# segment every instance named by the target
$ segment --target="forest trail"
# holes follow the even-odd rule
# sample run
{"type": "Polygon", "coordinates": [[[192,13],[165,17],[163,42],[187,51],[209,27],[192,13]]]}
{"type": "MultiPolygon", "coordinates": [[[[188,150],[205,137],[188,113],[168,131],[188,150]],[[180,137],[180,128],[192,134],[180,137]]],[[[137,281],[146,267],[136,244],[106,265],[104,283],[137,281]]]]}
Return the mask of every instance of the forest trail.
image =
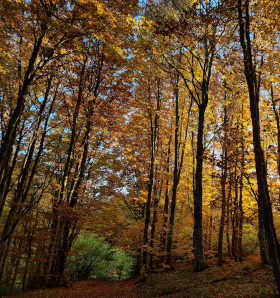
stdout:
{"type": "Polygon", "coordinates": [[[248,258],[241,262],[236,262],[230,258],[221,266],[217,266],[217,259],[209,260],[209,268],[202,272],[194,272],[192,263],[180,263],[175,265],[175,270],[150,275],[145,282],[141,282],[144,276],[139,276],[133,279],[124,281],[92,280],[84,281],[69,281],[67,287],[48,288],[19,293],[7,297],[22,298],[31,298],[35,297],[42,298],[118,298],[132,298],[143,297],[148,298],[165,297],[171,298],[186,297],[190,298],[231,297],[276,297],[277,290],[270,266],[262,266],[260,262],[260,256],[257,254],[248,258]]]}
{"type": "Polygon", "coordinates": [[[118,281],[98,280],[93,280],[89,281],[81,281],[73,282],[70,286],[66,287],[59,287],[50,289],[46,289],[34,292],[25,293],[24,295],[19,297],[27,297],[26,295],[30,295],[28,297],[42,297],[73,298],[136,298],[139,296],[134,292],[135,286],[135,280],[118,281]]]}

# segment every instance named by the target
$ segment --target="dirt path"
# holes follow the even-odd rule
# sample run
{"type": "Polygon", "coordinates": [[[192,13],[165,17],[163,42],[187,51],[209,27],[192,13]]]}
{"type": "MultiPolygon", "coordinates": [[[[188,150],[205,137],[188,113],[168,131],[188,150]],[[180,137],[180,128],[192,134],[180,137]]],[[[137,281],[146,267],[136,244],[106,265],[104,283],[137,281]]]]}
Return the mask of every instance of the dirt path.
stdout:
{"type": "Polygon", "coordinates": [[[96,280],[92,281],[80,281],[74,282],[71,286],[40,290],[40,291],[26,293],[24,294],[30,296],[19,296],[22,297],[43,297],[76,298],[136,298],[139,296],[134,292],[135,286],[135,280],[121,281],[113,281],[96,280]]]}

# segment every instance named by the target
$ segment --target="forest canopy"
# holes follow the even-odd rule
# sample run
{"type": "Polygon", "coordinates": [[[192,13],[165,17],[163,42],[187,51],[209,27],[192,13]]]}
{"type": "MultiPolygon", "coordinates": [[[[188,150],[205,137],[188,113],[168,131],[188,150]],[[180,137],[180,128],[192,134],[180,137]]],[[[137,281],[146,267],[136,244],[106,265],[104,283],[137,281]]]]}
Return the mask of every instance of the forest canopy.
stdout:
{"type": "Polygon", "coordinates": [[[9,290],[61,285],[69,275],[66,271],[72,266],[70,261],[79,258],[76,247],[84,241],[97,249],[104,246],[103,255],[110,248],[118,257],[126,260],[127,270],[146,276],[156,272],[172,270],[177,262],[194,261],[194,271],[204,271],[209,265],[208,260],[214,258],[221,266],[228,257],[238,262],[255,253],[259,254],[261,264],[271,264],[277,288],[280,293],[279,197],[280,167],[280,82],[278,71],[280,61],[279,48],[279,1],[257,0],[151,0],[139,2],[135,0],[1,0],[0,5],[0,280],[0,285],[9,285],[9,290]],[[128,256],[134,257],[134,264],[128,256]]]}

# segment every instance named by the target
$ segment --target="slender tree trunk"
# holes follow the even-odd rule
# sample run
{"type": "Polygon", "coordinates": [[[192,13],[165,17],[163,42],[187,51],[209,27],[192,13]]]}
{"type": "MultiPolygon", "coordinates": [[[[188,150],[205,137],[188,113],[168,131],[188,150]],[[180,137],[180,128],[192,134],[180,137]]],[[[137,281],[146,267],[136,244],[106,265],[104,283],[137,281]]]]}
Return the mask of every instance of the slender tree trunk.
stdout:
{"type": "MultiPolygon", "coordinates": [[[[36,143],[36,137],[34,136],[29,149],[28,155],[23,167],[20,180],[17,187],[6,222],[3,229],[1,236],[0,243],[4,243],[0,247],[0,251],[2,256],[0,260],[0,265],[2,261],[5,254],[1,247],[5,248],[4,244],[14,231],[18,223],[20,218],[23,214],[23,207],[21,204],[26,202],[29,190],[30,190],[36,171],[37,166],[44,148],[44,144],[46,133],[48,121],[53,107],[54,99],[51,105],[48,116],[45,120],[45,123],[39,147],[30,175],[28,175],[29,170],[31,166],[32,161],[36,143]]],[[[46,94],[40,110],[37,126],[35,130],[35,134],[36,134],[43,119],[42,116],[43,111],[44,111],[49,92],[50,85],[47,89],[46,94]]],[[[26,212],[32,207],[28,207],[25,211],[26,212]]],[[[0,269],[0,277],[3,273],[0,269]]]]}
{"type": "Polygon", "coordinates": [[[274,96],[273,88],[271,85],[271,98],[273,110],[276,122],[277,132],[277,163],[278,173],[280,177],[280,125],[279,112],[276,107],[274,96]]]}
{"type": "Polygon", "coordinates": [[[0,284],[1,284],[4,274],[6,264],[9,250],[12,239],[12,237],[10,237],[4,242],[0,242],[1,253],[0,258],[0,284]]]}
{"type": "Polygon", "coordinates": [[[218,264],[220,265],[224,262],[223,255],[223,244],[224,228],[225,224],[226,208],[226,193],[227,173],[227,166],[228,154],[227,149],[228,151],[227,132],[227,109],[225,106],[224,111],[224,143],[222,155],[222,174],[221,178],[222,198],[221,215],[219,232],[218,247],[218,264]]]}
{"type": "Polygon", "coordinates": [[[58,257],[55,257],[55,255],[61,255],[61,244],[63,235],[63,231],[65,224],[66,217],[67,215],[60,211],[61,206],[69,200],[67,196],[69,189],[68,182],[70,178],[71,174],[71,166],[72,160],[74,153],[77,135],[77,127],[79,114],[80,110],[83,100],[83,94],[82,94],[84,78],[85,69],[87,61],[87,58],[85,58],[82,65],[79,83],[79,89],[75,108],[73,116],[71,131],[71,136],[70,141],[68,146],[67,157],[64,170],[62,181],[62,186],[60,191],[58,195],[58,201],[54,207],[54,221],[52,225],[53,233],[52,238],[50,244],[49,251],[50,251],[47,263],[45,268],[46,282],[47,286],[53,286],[60,283],[58,269],[57,270],[58,262],[58,257]]]}
{"type": "Polygon", "coordinates": [[[141,246],[137,251],[136,264],[134,268],[135,268],[134,273],[135,276],[138,276],[139,275],[141,271],[142,261],[142,251],[141,246]]]}
{"type": "Polygon", "coordinates": [[[13,172],[17,161],[18,155],[21,149],[21,142],[23,138],[24,124],[23,122],[21,129],[17,143],[17,144],[13,158],[12,164],[10,168],[9,169],[8,178],[2,181],[2,186],[0,186],[0,190],[1,189],[5,190],[3,195],[2,197],[2,201],[0,201],[0,218],[5,205],[5,204],[7,196],[8,196],[10,184],[13,172]]]}
{"type": "Polygon", "coordinates": [[[240,186],[239,190],[240,194],[239,194],[238,213],[237,223],[238,227],[238,231],[237,238],[238,236],[237,243],[237,253],[238,261],[242,261],[242,260],[244,257],[243,246],[242,244],[243,228],[243,190],[242,173],[240,179],[240,186]]]}
{"type": "MultiPolygon", "coordinates": [[[[202,214],[203,186],[202,182],[203,170],[204,146],[203,144],[204,130],[205,113],[208,103],[209,98],[208,93],[211,75],[212,66],[214,55],[214,50],[215,46],[213,43],[209,43],[208,37],[205,36],[203,45],[205,50],[204,54],[203,69],[203,78],[201,83],[201,87],[198,91],[198,88],[195,83],[193,87],[196,89],[196,94],[200,94],[199,98],[196,98],[193,92],[189,87],[188,83],[185,83],[194,101],[196,101],[199,110],[198,115],[197,147],[196,158],[195,186],[194,195],[194,224],[193,241],[195,264],[194,271],[202,271],[208,267],[204,253],[203,248],[203,229],[202,224],[203,218],[202,214]]],[[[206,31],[209,30],[207,26],[206,31]]]]}
{"type": "Polygon", "coordinates": [[[251,189],[251,191],[258,205],[258,228],[259,226],[258,236],[260,245],[260,249],[261,259],[262,265],[266,265],[269,264],[269,260],[266,242],[265,236],[265,232],[263,219],[262,210],[259,201],[258,195],[254,190],[250,181],[249,177],[244,175],[245,179],[246,178],[249,185],[251,189]]]}
{"type": "Polygon", "coordinates": [[[262,265],[267,265],[269,264],[269,260],[267,248],[265,236],[265,232],[263,218],[263,217],[261,208],[258,203],[258,216],[259,230],[258,234],[260,245],[260,249],[261,259],[262,265]]]}
{"type": "Polygon", "coordinates": [[[77,219],[72,215],[72,211],[76,205],[79,197],[79,193],[81,190],[84,179],[86,168],[86,162],[88,157],[89,143],[91,137],[92,125],[92,119],[91,121],[93,111],[90,112],[88,118],[84,140],[84,147],[83,151],[82,160],[79,168],[80,170],[77,183],[75,183],[72,190],[70,195],[68,196],[68,200],[70,200],[69,205],[69,212],[62,223],[60,228],[61,230],[60,243],[57,256],[56,257],[56,265],[54,271],[55,275],[58,275],[57,282],[59,284],[61,284],[68,254],[72,245],[74,239],[70,239],[70,232],[72,227],[72,232],[73,234],[76,226],[77,219]]]}
{"type": "Polygon", "coordinates": [[[30,144],[28,153],[24,162],[23,168],[22,168],[19,181],[17,187],[5,225],[1,237],[1,241],[5,241],[15,229],[18,222],[19,222],[18,218],[22,215],[23,206],[20,205],[26,201],[28,192],[32,184],[35,174],[38,163],[44,147],[44,143],[47,127],[49,117],[52,110],[53,102],[52,104],[47,118],[46,118],[44,130],[42,137],[40,141],[40,146],[33,166],[31,172],[30,170],[34,157],[34,152],[36,147],[37,139],[37,135],[41,124],[43,120],[43,116],[42,116],[46,106],[51,86],[51,79],[50,79],[47,87],[44,99],[41,105],[36,126],[34,129],[34,134],[30,144]]]}
{"type": "MultiPolygon", "coordinates": [[[[33,249],[33,245],[35,230],[38,223],[39,213],[37,210],[33,223],[33,228],[31,222],[29,222],[30,226],[30,230],[29,231],[27,227],[28,221],[25,226],[24,224],[24,231],[26,239],[27,237],[26,246],[26,250],[25,254],[27,255],[25,262],[24,273],[23,271],[22,282],[22,287],[21,285],[22,290],[24,290],[26,285],[26,281],[29,263],[33,253],[34,253],[33,249]]],[[[44,253],[43,251],[40,253],[44,253]]]]}
{"type": "MultiPolygon", "coordinates": [[[[222,191],[222,198],[221,215],[219,231],[218,248],[218,264],[220,265],[224,262],[223,253],[223,241],[224,231],[226,212],[226,184],[227,168],[226,161],[225,163],[221,179],[222,191]]],[[[227,149],[225,149],[224,157],[227,158],[227,149]]]]}
{"type": "Polygon", "coordinates": [[[226,233],[227,245],[228,255],[230,259],[232,257],[232,253],[230,240],[229,231],[230,224],[231,208],[230,209],[232,198],[232,174],[230,171],[229,184],[229,191],[227,199],[226,208],[226,233]]]}
{"type": "MultiPolygon", "coordinates": [[[[161,98],[159,90],[160,80],[158,83],[157,106],[156,114],[153,120],[152,111],[149,106],[148,111],[150,120],[151,132],[151,152],[150,169],[148,189],[148,196],[146,205],[145,222],[143,241],[143,264],[145,272],[147,272],[150,270],[149,261],[148,243],[149,237],[149,229],[151,213],[151,208],[154,185],[155,164],[156,150],[158,135],[159,115],[161,98]]],[[[151,93],[150,86],[149,87],[148,96],[149,96],[148,100],[150,100],[151,93]]]]}
{"type": "Polygon", "coordinates": [[[70,166],[72,162],[72,157],[74,153],[76,138],[77,132],[76,134],[79,113],[81,105],[84,99],[83,97],[83,93],[85,77],[84,78],[86,64],[89,59],[85,58],[82,67],[80,76],[78,98],[74,114],[72,129],[67,158],[67,164],[65,167],[62,184],[62,190],[59,196],[58,206],[55,211],[55,219],[53,225],[54,227],[53,240],[50,247],[51,252],[48,264],[45,269],[48,286],[60,285],[62,281],[67,258],[69,251],[78,232],[76,230],[77,219],[72,212],[77,203],[84,179],[86,170],[86,163],[88,158],[89,144],[91,138],[92,126],[93,122],[92,118],[95,110],[96,100],[98,95],[98,91],[101,81],[101,77],[104,61],[104,55],[101,53],[97,75],[93,90],[93,94],[94,100],[90,104],[90,108],[87,114],[86,126],[85,129],[82,159],[80,163],[78,163],[75,172],[79,173],[72,179],[71,186],[67,188],[70,177],[70,166]],[[67,214],[58,210],[61,204],[65,204],[68,208],[67,214]]]}
{"type": "Polygon", "coordinates": [[[232,255],[235,261],[237,261],[237,256],[236,252],[238,236],[237,238],[238,230],[237,231],[238,206],[238,186],[237,167],[238,157],[236,152],[234,168],[234,199],[231,217],[232,227],[232,246],[231,244],[232,251],[232,255]]]}
{"type": "Polygon", "coordinates": [[[211,250],[212,250],[212,241],[213,235],[212,237],[213,233],[213,213],[212,215],[213,211],[213,207],[211,205],[211,213],[209,221],[209,242],[208,249],[211,250]]]}
{"type": "MultiPolygon", "coordinates": [[[[153,147],[152,149],[151,161],[150,170],[149,180],[148,191],[148,197],[146,205],[145,220],[144,234],[143,241],[143,264],[146,272],[147,271],[148,271],[149,266],[148,261],[148,240],[149,228],[151,213],[151,206],[152,198],[154,183],[154,171],[155,155],[155,151],[153,147]]],[[[152,138],[153,140],[153,135],[152,138]]]]}
{"type": "Polygon", "coordinates": [[[167,238],[167,243],[166,250],[167,252],[166,263],[169,269],[173,269],[172,260],[172,254],[173,234],[175,215],[176,205],[177,193],[177,189],[179,182],[180,177],[179,176],[179,86],[178,88],[179,80],[179,75],[177,72],[176,76],[175,97],[175,123],[174,146],[174,164],[173,177],[172,196],[170,210],[169,226],[169,230],[167,238]]]}
{"type": "MultiPolygon", "coordinates": [[[[93,128],[93,117],[95,110],[96,100],[101,81],[101,76],[105,57],[103,53],[100,54],[98,71],[92,93],[94,98],[94,100],[90,103],[90,107],[87,113],[85,132],[83,142],[83,147],[82,160],[77,166],[76,171],[78,174],[72,180],[71,188],[67,194],[65,191],[65,200],[69,211],[62,220],[60,225],[58,238],[59,240],[58,251],[53,268],[54,276],[58,276],[54,283],[60,284],[62,283],[67,257],[73,243],[79,232],[77,225],[77,218],[73,211],[78,201],[80,193],[81,193],[86,171],[87,162],[92,130],[93,128]]],[[[83,65],[79,87],[79,95],[82,101],[83,97],[82,93],[84,88],[83,84],[84,82],[84,71],[87,60],[86,58],[83,65]]],[[[69,152],[70,156],[74,151],[69,152]]],[[[70,146],[74,145],[71,141],[70,146]]]]}
{"type": "Polygon", "coordinates": [[[244,137],[243,116],[243,102],[242,104],[242,113],[241,134],[241,169],[239,185],[240,184],[239,190],[240,194],[239,195],[239,203],[238,207],[239,211],[238,224],[238,241],[237,245],[238,249],[238,257],[240,261],[244,258],[243,245],[242,245],[243,227],[243,182],[245,167],[245,152],[244,137]]]}
{"type": "Polygon", "coordinates": [[[14,145],[16,139],[17,131],[24,108],[25,102],[25,96],[27,92],[29,87],[33,80],[35,76],[34,66],[36,62],[43,39],[46,33],[47,28],[44,24],[44,28],[41,35],[37,40],[34,46],[24,78],[22,85],[20,85],[19,90],[16,106],[9,120],[7,129],[1,143],[0,152],[0,205],[4,205],[4,196],[7,185],[7,181],[9,178],[9,167],[14,145]]]}
{"type": "Polygon", "coordinates": [[[161,249],[163,254],[161,258],[161,263],[164,269],[164,265],[167,263],[166,258],[166,252],[167,232],[168,213],[169,209],[169,202],[170,192],[169,187],[170,181],[169,183],[170,165],[171,146],[172,142],[172,136],[170,136],[169,141],[168,149],[167,164],[167,170],[166,189],[165,193],[164,210],[164,218],[162,236],[161,245],[161,249]]]}
{"type": "Polygon", "coordinates": [[[262,212],[266,238],[268,243],[269,254],[278,291],[280,294],[280,266],[279,262],[280,246],[276,234],[274,226],[272,210],[267,180],[267,170],[265,166],[265,162],[264,153],[261,145],[260,130],[259,107],[260,75],[258,79],[255,69],[253,61],[251,45],[249,1],[250,0],[246,0],[244,5],[245,11],[245,17],[243,17],[243,12],[242,1],[238,0],[238,17],[239,21],[240,43],[243,49],[244,61],[244,70],[249,91],[250,107],[253,131],[253,140],[255,159],[257,179],[258,186],[259,200],[262,212]]]}
{"type": "Polygon", "coordinates": [[[26,286],[26,282],[27,276],[28,268],[30,261],[31,257],[31,253],[29,251],[27,254],[27,258],[26,258],[24,271],[22,279],[22,290],[24,291],[26,286]]]}
{"type": "Polygon", "coordinates": [[[199,117],[197,137],[197,147],[196,168],[196,172],[195,177],[196,185],[194,193],[194,224],[193,241],[195,262],[195,266],[194,271],[202,271],[208,267],[203,250],[203,239],[202,216],[202,182],[203,160],[204,149],[203,144],[203,137],[205,114],[206,105],[199,105],[199,117]]]}
{"type": "MultiPolygon", "coordinates": [[[[157,217],[158,206],[160,195],[157,194],[157,198],[154,200],[153,209],[153,220],[151,226],[151,237],[150,246],[152,249],[154,248],[156,232],[156,225],[158,220],[157,217]]],[[[150,256],[150,265],[152,272],[155,272],[157,270],[156,259],[157,256],[153,253],[151,253],[150,256]]]]}
{"type": "MultiPolygon", "coordinates": [[[[16,281],[16,280],[18,273],[19,268],[21,259],[20,256],[17,256],[17,258],[14,271],[13,276],[11,283],[10,293],[12,293],[13,292],[16,281]]],[[[20,239],[18,250],[19,251],[21,251],[23,239],[20,239]]]]}

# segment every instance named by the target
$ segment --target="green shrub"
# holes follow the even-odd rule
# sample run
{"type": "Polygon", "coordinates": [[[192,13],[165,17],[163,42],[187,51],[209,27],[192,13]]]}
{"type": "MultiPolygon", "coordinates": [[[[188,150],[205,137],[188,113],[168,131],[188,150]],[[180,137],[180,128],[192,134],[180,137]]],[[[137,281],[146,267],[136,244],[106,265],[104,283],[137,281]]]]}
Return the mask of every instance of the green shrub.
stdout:
{"type": "Polygon", "coordinates": [[[108,279],[106,280],[126,279],[132,276],[133,259],[130,255],[118,249],[113,247],[103,239],[94,234],[84,233],[80,237],[76,242],[67,261],[67,270],[71,279],[88,279],[92,278],[97,279],[108,279]]]}

